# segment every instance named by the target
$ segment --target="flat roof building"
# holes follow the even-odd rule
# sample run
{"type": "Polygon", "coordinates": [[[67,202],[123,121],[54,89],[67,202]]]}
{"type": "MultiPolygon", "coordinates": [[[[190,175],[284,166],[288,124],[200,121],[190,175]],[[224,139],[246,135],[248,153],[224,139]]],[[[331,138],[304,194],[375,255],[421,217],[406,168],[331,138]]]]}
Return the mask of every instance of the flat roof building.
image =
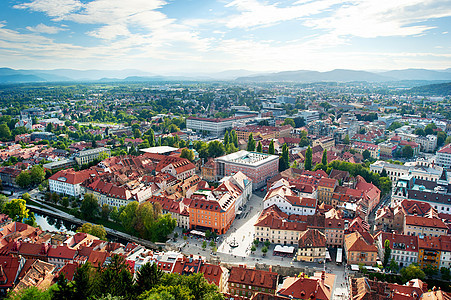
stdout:
{"type": "Polygon", "coordinates": [[[111,153],[110,149],[104,147],[100,147],[98,148],[85,150],[75,153],[75,160],[78,164],[79,165],[87,164],[95,160],[100,158],[101,153],[106,153],[109,158],[111,154],[111,153]]]}
{"type": "Polygon", "coordinates": [[[216,136],[220,136],[224,133],[226,129],[234,127],[236,123],[240,121],[244,121],[247,119],[255,119],[258,115],[253,114],[244,116],[225,118],[212,118],[190,117],[186,118],[186,126],[187,128],[197,132],[207,132],[216,136]]]}
{"type": "Polygon", "coordinates": [[[225,176],[230,176],[235,174],[240,171],[250,178],[253,183],[253,189],[257,189],[266,185],[267,181],[278,174],[279,158],[277,155],[272,155],[263,153],[251,152],[243,150],[220,157],[215,159],[216,169],[216,176],[218,180],[225,176]]]}

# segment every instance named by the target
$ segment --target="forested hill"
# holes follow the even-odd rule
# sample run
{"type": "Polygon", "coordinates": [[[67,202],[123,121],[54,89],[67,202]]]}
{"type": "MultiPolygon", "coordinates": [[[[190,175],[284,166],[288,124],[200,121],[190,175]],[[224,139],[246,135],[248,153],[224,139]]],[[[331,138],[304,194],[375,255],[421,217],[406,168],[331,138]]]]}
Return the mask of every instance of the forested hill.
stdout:
{"type": "Polygon", "coordinates": [[[410,89],[411,92],[424,95],[443,96],[450,96],[451,94],[451,82],[446,82],[448,83],[434,84],[427,85],[416,87],[410,89]]]}

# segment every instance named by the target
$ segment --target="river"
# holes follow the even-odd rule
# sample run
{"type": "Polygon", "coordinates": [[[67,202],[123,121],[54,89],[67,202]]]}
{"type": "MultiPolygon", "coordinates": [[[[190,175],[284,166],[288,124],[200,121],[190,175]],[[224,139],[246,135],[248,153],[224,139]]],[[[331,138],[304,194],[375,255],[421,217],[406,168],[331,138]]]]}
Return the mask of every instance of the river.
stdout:
{"type": "Polygon", "coordinates": [[[79,226],[76,224],[59,219],[50,216],[46,216],[36,213],[35,214],[37,226],[38,225],[40,226],[42,230],[46,230],[56,232],[66,232],[70,234],[74,234],[76,230],[79,226]]]}
{"type": "MultiPolygon", "coordinates": [[[[41,228],[43,230],[54,232],[65,232],[69,234],[75,234],[78,227],[80,227],[79,225],[60,219],[49,216],[46,216],[35,212],[36,222],[41,228]]],[[[107,240],[113,242],[118,242],[125,245],[129,242],[125,239],[121,238],[107,234],[107,240]]]]}

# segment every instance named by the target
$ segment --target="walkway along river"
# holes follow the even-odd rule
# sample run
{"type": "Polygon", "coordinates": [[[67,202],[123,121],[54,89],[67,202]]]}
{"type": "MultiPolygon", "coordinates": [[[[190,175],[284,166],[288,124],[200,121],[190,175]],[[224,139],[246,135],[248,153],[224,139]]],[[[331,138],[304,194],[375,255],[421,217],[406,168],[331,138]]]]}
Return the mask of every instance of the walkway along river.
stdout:
{"type": "MultiPolygon", "coordinates": [[[[40,216],[44,216],[49,217],[55,219],[55,224],[61,222],[64,226],[63,230],[61,230],[56,227],[56,231],[64,231],[64,229],[73,232],[84,223],[88,222],[75,217],[69,214],[47,205],[41,202],[39,203],[47,208],[43,208],[32,205],[27,205],[27,208],[36,213],[40,216]]],[[[157,250],[165,247],[165,243],[154,243],[150,241],[138,238],[128,234],[121,232],[105,227],[107,234],[108,240],[112,241],[119,242],[125,245],[129,242],[133,242],[144,246],[151,249],[157,250]]],[[[51,218],[45,221],[49,224],[47,225],[52,225],[53,221],[51,218]]],[[[40,222],[43,222],[42,218],[40,222]]]]}

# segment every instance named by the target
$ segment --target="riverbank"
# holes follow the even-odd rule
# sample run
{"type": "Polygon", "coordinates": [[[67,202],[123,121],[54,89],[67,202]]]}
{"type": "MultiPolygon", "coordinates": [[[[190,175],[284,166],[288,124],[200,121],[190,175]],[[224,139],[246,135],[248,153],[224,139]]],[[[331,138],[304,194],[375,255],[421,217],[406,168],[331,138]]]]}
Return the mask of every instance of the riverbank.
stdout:
{"type": "MultiPolygon", "coordinates": [[[[86,221],[78,218],[68,213],[58,209],[40,201],[40,200],[35,199],[32,201],[40,205],[27,204],[27,206],[31,211],[36,212],[42,215],[49,216],[54,218],[59,219],[76,224],[80,226],[86,223],[98,224],[86,221]]],[[[113,237],[124,240],[128,242],[133,242],[137,244],[140,244],[148,248],[155,250],[160,250],[167,245],[163,243],[154,243],[150,241],[138,238],[123,232],[108,227],[104,227],[107,234],[113,237]]]]}

